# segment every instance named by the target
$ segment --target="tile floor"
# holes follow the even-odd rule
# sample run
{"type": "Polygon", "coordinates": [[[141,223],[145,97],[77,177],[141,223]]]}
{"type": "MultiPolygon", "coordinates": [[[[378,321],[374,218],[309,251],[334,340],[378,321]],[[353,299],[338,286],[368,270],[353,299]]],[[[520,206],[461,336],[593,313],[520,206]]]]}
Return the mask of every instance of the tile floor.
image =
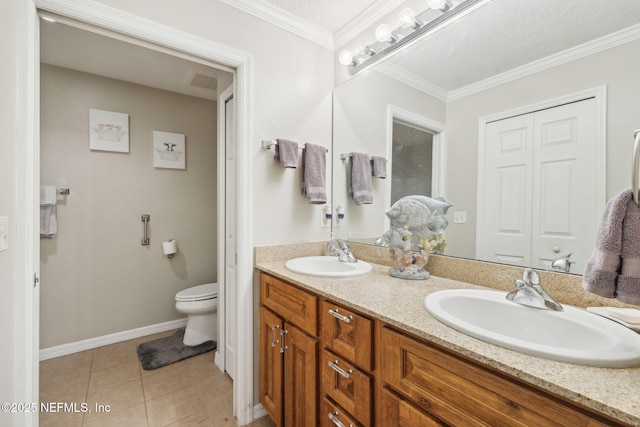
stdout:
{"type": "MultiPolygon", "coordinates": [[[[229,376],[219,371],[213,362],[214,352],[210,352],[151,371],[143,370],[136,354],[137,344],[175,333],[171,331],[157,334],[40,362],[40,401],[59,411],[40,412],[40,427],[57,426],[65,427],[82,426],[124,426],[128,427],[195,426],[220,427],[236,426],[232,413],[232,382],[229,376]],[[58,401],[68,407],[59,406],[58,401]]],[[[273,423],[266,416],[250,425],[254,427],[273,427],[273,423]]]]}

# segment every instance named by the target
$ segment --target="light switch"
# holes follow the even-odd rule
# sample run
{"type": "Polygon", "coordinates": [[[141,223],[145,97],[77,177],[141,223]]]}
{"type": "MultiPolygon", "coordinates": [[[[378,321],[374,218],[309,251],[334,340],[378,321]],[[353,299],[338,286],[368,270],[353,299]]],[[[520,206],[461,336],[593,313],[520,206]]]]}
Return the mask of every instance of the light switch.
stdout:
{"type": "Polygon", "coordinates": [[[467,215],[466,211],[457,211],[459,212],[454,212],[453,216],[454,224],[463,224],[467,223],[467,215]]]}
{"type": "Polygon", "coordinates": [[[8,217],[0,217],[0,252],[8,249],[8,217]]]}

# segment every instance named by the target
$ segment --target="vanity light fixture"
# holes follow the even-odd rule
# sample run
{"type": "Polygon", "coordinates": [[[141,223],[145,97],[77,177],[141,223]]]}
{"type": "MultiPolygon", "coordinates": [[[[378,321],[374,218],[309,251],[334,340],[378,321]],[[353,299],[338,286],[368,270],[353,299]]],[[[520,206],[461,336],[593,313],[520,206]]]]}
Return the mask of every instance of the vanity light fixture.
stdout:
{"type": "Polygon", "coordinates": [[[402,9],[399,15],[399,27],[393,30],[386,24],[379,25],[375,32],[376,43],[366,46],[358,52],[354,54],[348,50],[343,50],[338,57],[339,62],[348,68],[349,74],[353,74],[369,67],[387,55],[400,50],[416,41],[423,36],[433,33],[492,0],[464,0],[460,1],[450,0],[428,0],[429,8],[417,16],[411,8],[402,9]]]}

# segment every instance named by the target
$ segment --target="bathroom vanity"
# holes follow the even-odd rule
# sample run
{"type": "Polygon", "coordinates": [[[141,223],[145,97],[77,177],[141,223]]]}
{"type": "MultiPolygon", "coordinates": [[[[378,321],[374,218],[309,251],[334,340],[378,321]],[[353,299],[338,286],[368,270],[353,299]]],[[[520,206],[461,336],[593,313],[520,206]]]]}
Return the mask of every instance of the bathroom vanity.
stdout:
{"type": "Polygon", "coordinates": [[[257,261],[256,266],[260,271],[261,306],[260,313],[260,395],[263,406],[278,426],[344,426],[517,425],[640,425],[640,399],[637,382],[640,377],[640,368],[618,369],[580,366],[528,356],[480,341],[452,329],[433,318],[423,307],[424,298],[433,291],[456,288],[482,288],[475,285],[434,276],[424,281],[408,281],[389,277],[385,266],[374,264],[372,273],[354,278],[321,278],[292,273],[284,267],[284,261],[257,261]]]}

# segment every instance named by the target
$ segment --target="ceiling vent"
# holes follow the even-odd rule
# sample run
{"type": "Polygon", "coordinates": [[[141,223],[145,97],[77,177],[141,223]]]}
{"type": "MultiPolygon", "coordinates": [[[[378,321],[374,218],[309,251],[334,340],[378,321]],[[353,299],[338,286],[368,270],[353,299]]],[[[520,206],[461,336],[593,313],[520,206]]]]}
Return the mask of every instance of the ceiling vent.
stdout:
{"type": "Polygon", "coordinates": [[[217,90],[217,78],[196,72],[191,79],[189,84],[192,86],[209,90],[217,90]]]}

